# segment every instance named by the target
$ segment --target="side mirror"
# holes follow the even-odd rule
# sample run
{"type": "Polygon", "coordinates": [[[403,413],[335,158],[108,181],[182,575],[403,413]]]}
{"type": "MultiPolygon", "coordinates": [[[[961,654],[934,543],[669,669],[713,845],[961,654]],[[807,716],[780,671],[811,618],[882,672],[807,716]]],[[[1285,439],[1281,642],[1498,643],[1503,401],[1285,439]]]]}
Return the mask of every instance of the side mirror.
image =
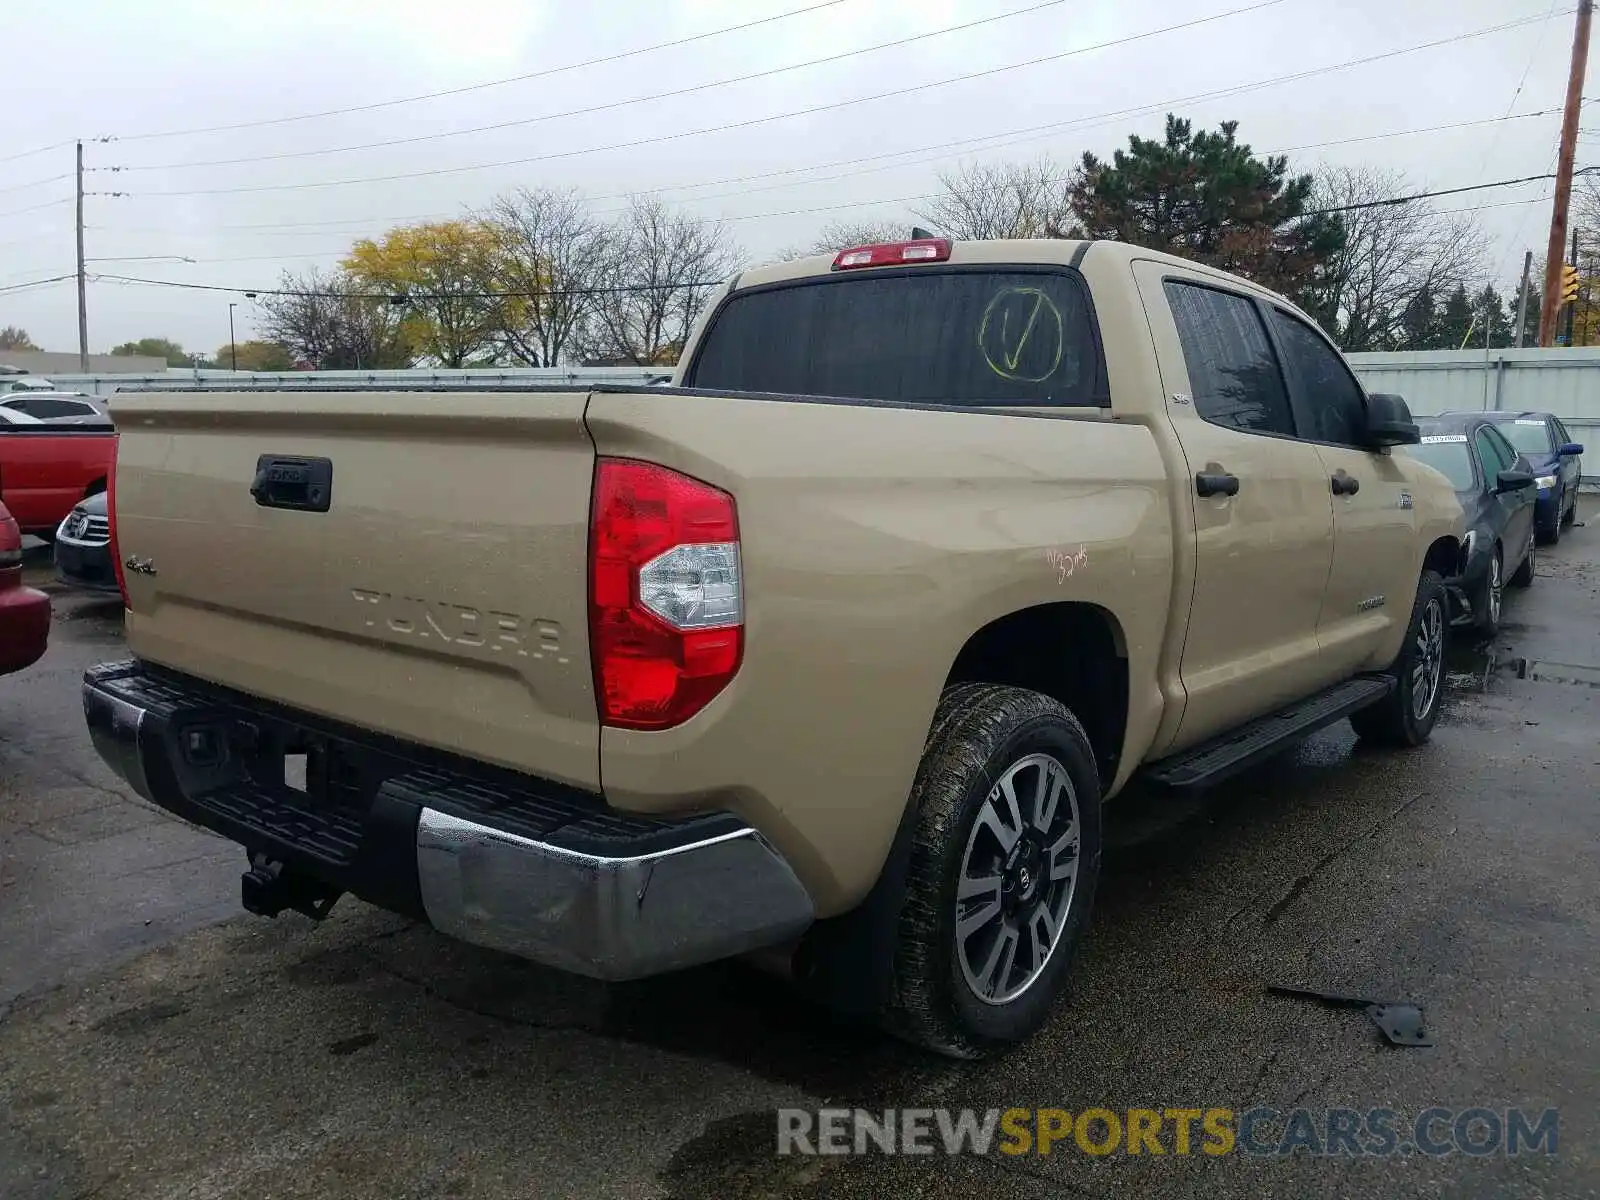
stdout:
{"type": "Polygon", "coordinates": [[[1367,422],[1363,442],[1370,448],[1381,448],[1419,443],[1421,435],[1404,400],[1399,395],[1385,394],[1373,394],[1366,397],[1367,422]]]}
{"type": "Polygon", "coordinates": [[[1573,442],[1569,442],[1559,448],[1558,455],[1565,457],[1568,456],[1581,456],[1584,452],[1584,448],[1582,444],[1573,442]]]}
{"type": "Polygon", "coordinates": [[[1527,471],[1513,469],[1500,471],[1497,476],[1495,490],[1496,494],[1501,494],[1517,491],[1534,485],[1535,481],[1534,475],[1527,471]]]}

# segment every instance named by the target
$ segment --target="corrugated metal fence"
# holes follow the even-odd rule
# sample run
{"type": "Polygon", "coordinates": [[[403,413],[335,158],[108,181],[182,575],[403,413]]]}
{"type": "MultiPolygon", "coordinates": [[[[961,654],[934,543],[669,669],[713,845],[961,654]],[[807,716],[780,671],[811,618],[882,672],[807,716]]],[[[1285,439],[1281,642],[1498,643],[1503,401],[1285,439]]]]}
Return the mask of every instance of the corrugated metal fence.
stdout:
{"type": "Polygon", "coordinates": [[[52,373],[48,379],[62,389],[109,396],[119,388],[155,385],[170,387],[194,386],[214,389],[232,384],[254,387],[310,388],[319,385],[424,385],[457,384],[469,387],[491,387],[512,384],[644,384],[670,377],[670,369],[633,367],[559,368],[492,368],[317,371],[263,372],[175,369],[153,374],[104,373],[78,374],[52,373]]]}
{"type": "Polygon", "coordinates": [[[1415,415],[1433,415],[1447,410],[1540,411],[1558,415],[1575,438],[1586,445],[1584,480],[1589,485],[1600,483],[1600,348],[1517,349],[1354,354],[1349,360],[1368,391],[1401,394],[1415,415]]]}

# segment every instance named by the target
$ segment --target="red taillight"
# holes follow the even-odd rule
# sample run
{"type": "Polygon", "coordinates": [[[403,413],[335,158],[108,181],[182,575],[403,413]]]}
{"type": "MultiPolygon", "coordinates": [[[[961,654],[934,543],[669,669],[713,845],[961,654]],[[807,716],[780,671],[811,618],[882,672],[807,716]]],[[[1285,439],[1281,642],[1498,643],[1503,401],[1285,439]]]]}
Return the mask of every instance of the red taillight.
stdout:
{"type": "Polygon", "coordinates": [[[908,241],[864,246],[840,251],[832,264],[833,270],[841,270],[911,263],[949,260],[952,249],[952,240],[943,238],[922,238],[908,241]]]}
{"type": "Polygon", "coordinates": [[[116,481],[120,448],[120,434],[114,434],[114,450],[107,478],[107,515],[109,534],[109,550],[116,580],[125,608],[129,608],[122,558],[119,551],[116,511],[116,481]]]}
{"type": "Polygon", "coordinates": [[[600,718],[603,725],[643,730],[662,729],[681,724],[703,708],[735,676],[741,662],[743,614],[737,515],[731,494],[661,466],[633,460],[602,458],[597,463],[590,534],[590,647],[600,718]]]}

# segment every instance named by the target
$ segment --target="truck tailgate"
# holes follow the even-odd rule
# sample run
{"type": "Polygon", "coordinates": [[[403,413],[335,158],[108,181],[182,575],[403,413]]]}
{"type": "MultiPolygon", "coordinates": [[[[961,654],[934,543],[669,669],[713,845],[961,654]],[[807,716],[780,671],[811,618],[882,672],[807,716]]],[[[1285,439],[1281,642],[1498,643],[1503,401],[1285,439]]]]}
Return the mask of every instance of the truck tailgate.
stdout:
{"type": "Polygon", "coordinates": [[[120,439],[114,498],[119,555],[142,568],[127,571],[129,647],[140,658],[358,726],[587,788],[598,788],[598,727],[587,641],[587,539],[594,450],[583,424],[585,391],[345,392],[119,394],[112,403],[120,439]],[[302,459],[329,463],[326,512],[306,500],[302,459]]]}

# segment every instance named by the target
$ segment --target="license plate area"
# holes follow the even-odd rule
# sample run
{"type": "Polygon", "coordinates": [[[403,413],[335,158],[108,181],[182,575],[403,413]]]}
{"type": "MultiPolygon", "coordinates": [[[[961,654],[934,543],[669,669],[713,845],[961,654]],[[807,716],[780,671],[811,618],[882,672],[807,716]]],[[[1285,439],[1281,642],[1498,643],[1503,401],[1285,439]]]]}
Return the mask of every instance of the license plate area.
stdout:
{"type": "Polygon", "coordinates": [[[244,786],[260,797],[294,808],[364,814],[384,779],[404,769],[404,765],[372,750],[321,731],[255,714],[203,709],[185,714],[176,724],[173,761],[183,792],[197,802],[214,793],[244,786]]]}

